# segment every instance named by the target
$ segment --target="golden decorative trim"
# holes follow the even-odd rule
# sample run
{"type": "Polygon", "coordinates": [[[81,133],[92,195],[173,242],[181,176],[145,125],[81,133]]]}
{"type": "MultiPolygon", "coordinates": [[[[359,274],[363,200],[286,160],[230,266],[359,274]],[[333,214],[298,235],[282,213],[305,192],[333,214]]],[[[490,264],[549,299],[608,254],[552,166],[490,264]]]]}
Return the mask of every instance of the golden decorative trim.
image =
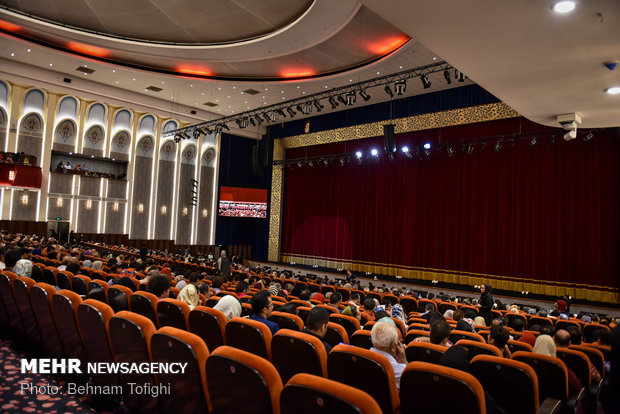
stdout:
{"type": "Polygon", "coordinates": [[[503,102],[495,103],[419,115],[391,120],[387,120],[331,130],[317,132],[282,138],[282,148],[287,149],[369,138],[383,135],[383,124],[395,124],[395,134],[438,128],[448,127],[517,117],[521,115],[515,111],[503,102]]]}
{"type": "MultiPolygon", "coordinates": [[[[521,116],[519,114],[503,102],[495,103],[456,109],[364,124],[348,127],[288,137],[274,140],[273,159],[275,161],[284,159],[284,150],[294,148],[375,137],[383,135],[383,125],[390,123],[395,125],[395,134],[424,130],[511,118],[521,116]]],[[[283,173],[281,166],[273,165],[272,172],[271,205],[268,250],[268,260],[274,262],[280,261],[280,238],[283,173]]]]}
{"type": "Polygon", "coordinates": [[[529,279],[513,280],[521,278],[460,272],[456,271],[421,268],[407,268],[378,264],[368,264],[316,258],[288,255],[282,255],[282,262],[293,262],[297,264],[314,265],[322,267],[348,269],[355,271],[368,272],[392,276],[400,276],[404,279],[435,280],[443,282],[465,285],[478,285],[489,283],[498,289],[516,291],[525,291],[552,296],[569,295],[575,298],[607,303],[618,303],[619,297],[618,289],[610,287],[586,285],[551,281],[529,279]]]}

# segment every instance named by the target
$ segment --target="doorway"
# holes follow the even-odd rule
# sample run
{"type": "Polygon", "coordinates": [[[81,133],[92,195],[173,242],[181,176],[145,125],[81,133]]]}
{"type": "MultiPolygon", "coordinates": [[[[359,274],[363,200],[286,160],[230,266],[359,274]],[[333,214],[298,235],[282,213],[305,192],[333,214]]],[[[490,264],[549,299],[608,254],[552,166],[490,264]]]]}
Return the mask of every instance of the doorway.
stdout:
{"type": "Polygon", "coordinates": [[[48,221],[48,225],[47,236],[50,237],[54,237],[57,241],[68,242],[69,240],[69,232],[70,222],[68,221],[59,220],[55,221],[48,221]]]}

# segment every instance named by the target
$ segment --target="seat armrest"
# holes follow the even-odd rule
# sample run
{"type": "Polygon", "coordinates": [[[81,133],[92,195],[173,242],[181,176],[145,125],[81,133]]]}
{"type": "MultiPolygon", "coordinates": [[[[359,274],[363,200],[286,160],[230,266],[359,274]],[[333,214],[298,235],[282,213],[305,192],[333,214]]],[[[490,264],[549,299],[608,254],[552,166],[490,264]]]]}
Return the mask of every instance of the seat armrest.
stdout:
{"type": "Polygon", "coordinates": [[[545,399],[539,408],[537,414],[560,414],[562,407],[562,401],[555,399],[549,397],[545,399]]]}
{"type": "Polygon", "coordinates": [[[583,401],[586,395],[586,391],[585,388],[581,388],[578,392],[570,394],[566,402],[565,408],[564,408],[563,412],[567,414],[578,414],[583,412],[583,401]]]}

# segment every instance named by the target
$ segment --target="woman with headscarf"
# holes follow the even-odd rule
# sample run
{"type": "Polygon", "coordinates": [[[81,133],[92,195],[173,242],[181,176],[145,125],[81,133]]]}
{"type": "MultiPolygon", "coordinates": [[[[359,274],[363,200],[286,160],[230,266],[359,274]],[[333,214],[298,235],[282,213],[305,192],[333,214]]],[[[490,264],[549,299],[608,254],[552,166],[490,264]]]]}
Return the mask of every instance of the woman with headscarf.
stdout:
{"type": "Polygon", "coordinates": [[[478,316],[474,318],[474,325],[479,326],[486,326],[486,322],[483,316],[478,316]]]}
{"type": "MultiPolygon", "coordinates": [[[[535,353],[550,356],[556,358],[556,346],[555,342],[551,336],[547,335],[539,335],[536,339],[533,351],[535,353]]],[[[581,382],[573,371],[569,368],[567,369],[568,375],[568,379],[570,391],[571,393],[579,391],[582,387],[581,382]]]]}
{"type": "Polygon", "coordinates": [[[492,292],[492,287],[488,284],[483,284],[480,289],[481,291],[481,296],[478,302],[479,313],[485,320],[486,325],[489,326],[493,318],[491,311],[493,308],[494,300],[491,294],[492,292]]]}
{"type": "Polygon", "coordinates": [[[405,318],[405,313],[403,307],[399,304],[394,304],[394,305],[391,309],[391,315],[393,318],[401,320],[405,325],[406,327],[407,323],[407,322],[405,318]]]}
{"type": "Polygon", "coordinates": [[[221,250],[220,257],[217,262],[217,267],[224,275],[227,279],[229,279],[231,275],[231,269],[229,259],[227,258],[227,254],[225,250],[221,250]]]}
{"type": "Polygon", "coordinates": [[[199,301],[199,296],[198,292],[196,288],[193,284],[189,284],[183,288],[180,292],[177,299],[183,301],[189,305],[190,309],[194,309],[198,305],[199,301]]]}
{"type": "Polygon", "coordinates": [[[226,295],[218,301],[216,305],[212,308],[223,312],[227,319],[228,320],[241,315],[242,308],[240,302],[236,298],[231,295],[226,295]]]}

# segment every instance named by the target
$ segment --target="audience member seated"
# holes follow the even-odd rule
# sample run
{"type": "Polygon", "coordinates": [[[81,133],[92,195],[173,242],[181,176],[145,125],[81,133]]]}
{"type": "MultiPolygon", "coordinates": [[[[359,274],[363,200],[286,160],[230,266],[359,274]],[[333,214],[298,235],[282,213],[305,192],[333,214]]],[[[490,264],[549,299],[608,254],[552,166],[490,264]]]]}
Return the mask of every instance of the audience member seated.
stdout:
{"type": "Polygon", "coordinates": [[[182,301],[188,304],[190,308],[190,310],[195,308],[199,303],[200,298],[199,297],[198,292],[194,284],[189,284],[183,288],[179,293],[177,299],[182,301]]]}
{"type": "Polygon", "coordinates": [[[508,341],[510,338],[509,332],[501,325],[497,326],[491,326],[489,338],[489,344],[496,346],[502,353],[505,358],[511,358],[511,353],[507,345],[508,341]]]}
{"type": "Polygon", "coordinates": [[[327,330],[329,321],[329,311],[324,308],[320,307],[314,307],[308,314],[306,321],[306,328],[301,331],[304,333],[309,334],[314,336],[320,339],[324,346],[328,355],[332,348],[327,342],[326,343],[323,339],[327,330]]]}
{"type": "Polygon", "coordinates": [[[253,295],[251,305],[253,314],[249,318],[263,323],[267,325],[274,336],[279,329],[278,324],[267,319],[271,316],[273,309],[273,302],[269,291],[261,291],[253,295]]]}
{"type": "MultiPolygon", "coordinates": [[[[546,335],[540,335],[536,340],[534,347],[533,352],[553,357],[557,357],[557,353],[556,346],[554,339],[550,336],[545,334],[546,335]]],[[[567,368],[570,393],[578,392],[582,387],[581,382],[576,375],[572,370],[567,368]]]]}
{"type": "MultiPolygon", "coordinates": [[[[561,329],[555,332],[554,339],[557,348],[568,348],[571,344],[571,334],[567,330],[561,329]]],[[[590,362],[590,375],[592,380],[597,383],[601,381],[601,375],[597,368],[590,362]]]]}
{"type": "Polygon", "coordinates": [[[438,345],[445,347],[451,347],[452,345],[449,340],[449,336],[452,330],[450,326],[444,318],[435,322],[431,325],[430,334],[430,343],[438,345]]]}
{"type": "Polygon", "coordinates": [[[242,311],[242,306],[238,299],[231,295],[226,295],[222,298],[221,298],[213,308],[214,309],[222,312],[226,316],[227,320],[231,320],[232,318],[240,316],[242,311]]]}
{"type": "Polygon", "coordinates": [[[157,274],[149,277],[149,280],[147,286],[148,291],[158,297],[158,299],[168,298],[169,296],[171,284],[170,280],[167,276],[161,275],[157,271],[157,274]]]}
{"type": "Polygon", "coordinates": [[[370,350],[383,355],[388,359],[394,370],[396,380],[397,388],[400,389],[400,379],[407,363],[404,345],[399,338],[398,329],[391,320],[384,322],[380,321],[374,324],[371,333],[371,338],[373,346],[370,350]]]}

